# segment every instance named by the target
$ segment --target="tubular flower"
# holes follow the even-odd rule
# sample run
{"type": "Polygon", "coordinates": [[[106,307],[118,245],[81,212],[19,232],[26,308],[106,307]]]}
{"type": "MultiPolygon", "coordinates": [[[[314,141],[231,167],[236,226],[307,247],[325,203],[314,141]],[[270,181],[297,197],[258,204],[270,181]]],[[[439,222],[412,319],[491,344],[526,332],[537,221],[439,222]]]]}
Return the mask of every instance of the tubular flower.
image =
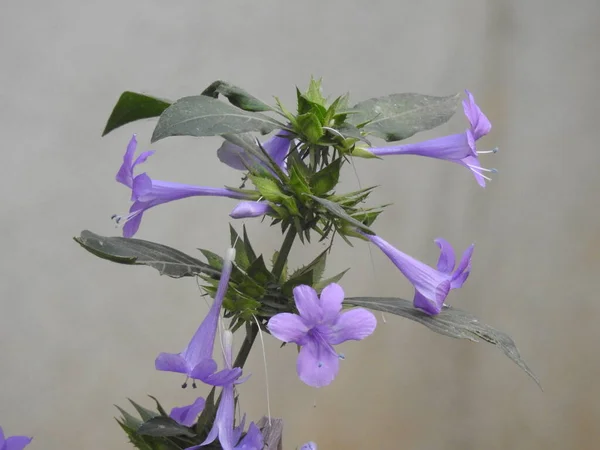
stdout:
{"type": "Polygon", "coordinates": [[[0,428],[0,450],[22,450],[31,442],[32,438],[24,436],[14,436],[6,438],[5,437],[1,426],[0,428]]]}
{"type": "Polygon", "coordinates": [[[418,143],[393,146],[367,148],[371,153],[377,156],[396,155],[417,155],[445,160],[457,163],[466,167],[471,171],[480,185],[485,188],[485,180],[491,180],[484,173],[496,173],[496,169],[486,169],[480,166],[478,154],[497,153],[497,149],[486,151],[478,151],[476,147],[476,141],[491,131],[491,123],[475,102],[473,95],[467,90],[467,98],[462,102],[464,112],[470,123],[470,128],[463,133],[437,138],[418,143]]]}
{"type": "MultiPolygon", "coordinates": [[[[234,427],[234,413],[235,409],[234,390],[234,384],[241,382],[235,379],[223,385],[221,398],[213,425],[208,435],[203,443],[197,446],[191,447],[185,450],[197,450],[201,447],[210,444],[218,437],[220,443],[223,450],[262,450],[264,445],[262,434],[255,424],[251,423],[245,437],[240,440],[241,435],[244,429],[245,421],[245,415],[238,427],[234,427]]],[[[232,370],[233,355],[232,354],[232,346],[233,334],[228,330],[223,331],[223,356],[226,369],[232,370]]]]}
{"type": "Polygon", "coordinates": [[[301,380],[308,385],[315,387],[321,387],[330,384],[338,373],[340,355],[335,351],[333,346],[349,340],[361,340],[373,333],[376,326],[376,319],[372,313],[362,308],[357,308],[341,313],[344,292],[338,284],[332,283],[323,289],[320,298],[312,287],[305,285],[298,286],[293,290],[294,300],[300,315],[289,313],[281,313],[274,316],[269,320],[267,327],[273,336],[285,342],[293,342],[301,347],[297,361],[297,372],[301,380]]]}
{"type": "Polygon", "coordinates": [[[311,441],[304,444],[300,447],[300,450],[317,450],[317,444],[311,441]]]}
{"type": "MultiPolygon", "coordinates": [[[[258,165],[263,167],[263,163],[254,156],[246,152],[243,148],[225,140],[217,151],[217,155],[221,162],[237,170],[247,170],[258,165]]],[[[272,137],[260,145],[277,165],[285,171],[285,161],[291,145],[290,133],[284,130],[280,130],[272,137]]]]}
{"type": "Polygon", "coordinates": [[[179,354],[162,353],[156,358],[155,365],[156,370],[176,372],[184,374],[189,378],[196,379],[215,386],[222,386],[238,378],[242,372],[240,368],[226,369],[216,373],[217,364],[212,357],[219,316],[232,270],[232,266],[236,251],[231,247],[226,254],[217,291],[211,308],[186,348],[179,354]]]}
{"type": "Polygon", "coordinates": [[[246,200],[253,199],[252,194],[238,192],[224,188],[216,188],[153,180],[145,172],[134,177],[134,170],[137,165],[146,161],[155,151],[149,151],[143,152],[134,160],[137,143],[135,134],[130,141],[123,159],[123,163],[116,176],[116,180],[131,189],[131,198],[133,202],[127,215],[113,215],[113,219],[119,224],[123,223],[123,237],[132,237],[138,230],[145,211],[155,206],[184,198],[196,196],[215,196],[246,200]]]}
{"type": "Polygon", "coordinates": [[[400,251],[384,240],[375,235],[370,235],[360,232],[383,252],[412,284],[416,290],[413,302],[415,307],[430,315],[439,314],[450,291],[461,287],[468,277],[471,269],[471,259],[474,248],[474,244],[468,247],[464,253],[459,264],[455,270],[455,256],[453,248],[446,240],[439,238],[435,240],[441,251],[436,270],[425,264],[400,251]]]}
{"type": "Polygon", "coordinates": [[[238,203],[230,213],[230,217],[235,219],[244,218],[257,217],[265,215],[273,211],[268,202],[264,201],[243,201],[238,203]]]}
{"type": "Polygon", "coordinates": [[[199,414],[201,413],[205,406],[205,399],[201,397],[198,397],[195,402],[190,405],[179,407],[174,407],[170,412],[169,416],[177,422],[182,425],[190,427],[194,424],[199,414]]]}

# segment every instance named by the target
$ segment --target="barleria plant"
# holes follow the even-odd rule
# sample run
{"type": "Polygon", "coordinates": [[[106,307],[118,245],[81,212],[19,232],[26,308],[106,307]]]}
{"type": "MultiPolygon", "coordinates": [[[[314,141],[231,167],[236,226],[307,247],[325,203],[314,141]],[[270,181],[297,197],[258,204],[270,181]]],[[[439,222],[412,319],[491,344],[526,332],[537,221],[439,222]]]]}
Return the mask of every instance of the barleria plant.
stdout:
{"type": "MultiPolygon", "coordinates": [[[[199,186],[155,179],[143,170],[143,163],[154,154],[152,150],[139,151],[135,134],[127,145],[115,179],[132,192],[129,212],[112,218],[122,229],[123,237],[105,237],[85,230],[74,240],[94,255],[120,264],[149,266],[172,278],[198,277],[214,302],[188,343],[182,342],[180,349],[157,349],[156,370],[178,373],[183,387],[205,384],[213,388],[207,398],[190,398],[190,404],[166,411],[155,398],[152,411],[131,400],[133,410],[123,408],[118,422],[134,446],[143,450],[171,450],[208,448],[237,449],[281,448],[282,420],[265,417],[248,425],[237,401],[236,385],[246,381],[243,368],[260,331],[288,344],[281,351],[297,351],[297,373],[302,383],[319,388],[333,382],[343,362],[335,346],[349,340],[363,340],[373,333],[377,322],[372,310],[395,314],[420,323],[435,332],[455,338],[484,341],[498,347],[536,381],[510,337],[446,303],[451,291],[462,287],[472,271],[473,244],[458,256],[450,243],[440,237],[434,240],[441,252],[434,268],[393,246],[394,236],[383,238],[377,234],[377,219],[387,206],[368,203],[375,186],[344,193],[339,186],[340,173],[356,158],[370,158],[374,166],[391,155],[418,155],[453,162],[465,167],[482,187],[496,170],[483,168],[480,157],[497,150],[478,150],[476,141],[490,132],[491,124],[468,91],[461,103],[469,125],[464,132],[410,144],[397,143],[422,131],[432,129],[450,120],[459,105],[460,95],[434,96],[406,93],[373,98],[352,105],[348,94],[330,100],[322,95],[321,82],[313,79],[304,93],[297,89],[297,106],[289,108],[276,98],[271,105],[228,83],[216,80],[199,95],[185,97],[173,102],[133,92],[123,92],[108,120],[103,134],[141,119],[158,118],[151,142],[175,136],[222,136],[223,142],[215,154],[225,164],[243,173],[240,186],[199,186]],[[262,254],[253,245],[245,227],[229,225],[231,247],[221,256],[208,248],[193,256],[160,244],[134,238],[148,210],[168,202],[196,196],[217,196],[232,199],[231,219],[260,218],[282,230],[281,245],[262,254]],[[378,247],[414,286],[413,301],[392,297],[346,297],[340,283],[346,271],[326,278],[326,260],[335,242],[367,241],[378,247]],[[313,240],[327,242],[326,248],[308,264],[294,270],[287,262],[293,246],[313,240]],[[374,147],[374,138],[384,139],[390,145],[374,147]],[[234,335],[240,345],[236,356],[232,353],[234,335]],[[214,360],[215,341],[220,356],[214,360]]],[[[16,444],[9,448],[24,448],[28,438],[14,437],[16,444]]],[[[317,449],[311,441],[301,448],[317,449]]]]}

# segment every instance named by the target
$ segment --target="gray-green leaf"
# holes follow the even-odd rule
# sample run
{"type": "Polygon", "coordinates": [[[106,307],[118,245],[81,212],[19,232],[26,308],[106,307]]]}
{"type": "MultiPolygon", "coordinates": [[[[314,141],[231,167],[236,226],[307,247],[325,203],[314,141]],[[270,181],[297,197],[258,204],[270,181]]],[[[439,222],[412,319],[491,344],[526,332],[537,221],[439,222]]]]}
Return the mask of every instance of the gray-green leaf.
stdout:
{"type": "Polygon", "coordinates": [[[188,428],[179,424],[174,420],[169,417],[158,416],[148,420],[144,423],[136,430],[137,434],[142,435],[159,437],[180,436],[195,437],[196,435],[188,428]]]}
{"type": "Polygon", "coordinates": [[[219,94],[225,96],[234,105],[244,110],[256,112],[267,111],[272,111],[273,108],[247,92],[243,89],[224,81],[219,80],[214,82],[203,91],[201,95],[209,96],[213,98],[217,98],[219,94]]]}
{"type": "Polygon", "coordinates": [[[104,237],[84,229],[79,237],[73,237],[81,246],[98,257],[122,264],[135,265],[146,265],[154,268],[159,271],[161,275],[165,275],[175,278],[205,274],[219,277],[220,273],[205,263],[184,253],[167,246],[139,239],[116,237],[104,237]]]}
{"type": "Polygon", "coordinates": [[[263,114],[246,111],[208,96],[200,95],[181,98],[162,113],[154,130],[151,141],[155,142],[161,139],[172,136],[207,136],[222,135],[228,133],[241,133],[255,131],[265,134],[277,128],[282,128],[283,124],[263,114]]]}
{"type": "Polygon", "coordinates": [[[440,334],[455,338],[466,339],[476,342],[485,341],[498,347],[523,370],[541,387],[539,380],[523,360],[513,340],[505,333],[497,330],[481,322],[468,312],[450,307],[444,307],[438,315],[430,316],[413,307],[412,302],[400,298],[388,297],[352,297],[344,299],[345,303],[394,314],[417,322],[440,334]]]}
{"type": "Polygon", "coordinates": [[[168,108],[172,102],[167,100],[164,100],[138,93],[127,91],[122,93],[115,106],[108,120],[102,135],[103,136],[107,134],[113,130],[131,122],[143,119],[161,116],[164,110],[168,108]]]}
{"type": "Polygon", "coordinates": [[[362,129],[389,142],[405,139],[419,132],[434,128],[448,121],[457,110],[459,94],[448,96],[431,96],[412,93],[405,93],[370,99],[359,103],[351,109],[347,121],[355,126],[366,123],[362,129]]]}
{"type": "Polygon", "coordinates": [[[312,195],[306,194],[322,206],[328,211],[335,216],[355,226],[360,229],[368,232],[372,234],[375,234],[371,229],[361,222],[348,215],[344,209],[338,204],[329,200],[312,195]]]}

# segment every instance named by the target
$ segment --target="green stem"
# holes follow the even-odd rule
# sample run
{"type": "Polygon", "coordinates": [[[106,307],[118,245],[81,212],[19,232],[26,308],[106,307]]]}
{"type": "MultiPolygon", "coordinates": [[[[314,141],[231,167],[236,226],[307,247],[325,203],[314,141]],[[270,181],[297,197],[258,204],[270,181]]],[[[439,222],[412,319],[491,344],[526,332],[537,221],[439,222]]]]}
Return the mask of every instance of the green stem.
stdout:
{"type": "Polygon", "coordinates": [[[284,267],[286,263],[294,241],[296,236],[296,230],[291,224],[285,237],[278,255],[273,267],[272,273],[276,280],[280,280],[284,267]]]}

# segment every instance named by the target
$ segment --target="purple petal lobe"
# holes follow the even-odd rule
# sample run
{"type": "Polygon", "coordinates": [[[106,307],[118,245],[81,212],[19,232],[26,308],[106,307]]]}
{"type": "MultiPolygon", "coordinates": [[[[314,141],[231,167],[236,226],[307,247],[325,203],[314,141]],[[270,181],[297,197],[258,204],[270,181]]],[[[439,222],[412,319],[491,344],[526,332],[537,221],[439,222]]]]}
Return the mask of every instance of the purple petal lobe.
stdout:
{"type": "Polygon", "coordinates": [[[23,436],[13,436],[6,439],[3,450],[22,450],[31,442],[32,438],[23,436]]]}
{"type": "Polygon", "coordinates": [[[466,268],[470,266],[472,256],[474,249],[474,244],[472,244],[466,249],[461,258],[461,260],[455,272],[455,276],[457,276],[464,272],[466,268]]]}
{"type": "Polygon", "coordinates": [[[235,208],[231,211],[230,216],[235,219],[248,218],[253,217],[257,217],[262,216],[271,212],[272,210],[268,203],[263,201],[243,201],[238,203],[235,208]]]}
{"type": "Polygon", "coordinates": [[[476,180],[480,186],[485,187],[487,182],[478,169],[482,168],[481,167],[478,157],[470,155],[458,161],[454,161],[468,168],[473,174],[476,180]]]}
{"type": "Polygon", "coordinates": [[[184,358],[180,354],[160,353],[155,361],[155,369],[162,371],[168,371],[186,374],[189,375],[189,370],[188,365],[184,358]]]}
{"type": "Polygon", "coordinates": [[[137,145],[136,135],[134,134],[129,142],[125,153],[123,158],[123,162],[119,169],[118,173],[116,175],[116,181],[130,188],[132,187],[133,179],[133,157],[135,153],[137,145]]]}
{"type": "Polygon", "coordinates": [[[217,155],[220,161],[228,166],[237,170],[246,170],[256,164],[256,160],[253,156],[248,154],[243,148],[225,140],[217,151],[217,155]]]}
{"type": "Polygon", "coordinates": [[[451,281],[451,289],[455,289],[460,288],[464,284],[468,277],[471,269],[469,265],[460,275],[454,277],[451,281]]]}
{"type": "Polygon", "coordinates": [[[310,340],[301,349],[297,361],[297,372],[300,379],[309,386],[318,387],[322,387],[331,383],[337,374],[339,369],[339,356],[331,346],[321,341],[310,340]]]}
{"type": "Polygon", "coordinates": [[[151,179],[146,173],[142,173],[134,178],[131,199],[133,201],[139,200],[144,201],[146,197],[150,196],[152,192],[153,184],[151,179]]]}
{"type": "Polygon", "coordinates": [[[340,285],[335,283],[331,283],[322,290],[320,297],[320,304],[323,314],[322,318],[325,322],[334,320],[339,314],[342,308],[342,303],[344,299],[344,292],[340,285]]]}
{"type": "Polygon", "coordinates": [[[375,316],[368,310],[361,308],[357,308],[345,312],[340,315],[335,323],[331,328],[330,333],[327,337],[328,342],[333,345],[336,345],[349,340],[361,340],[372,334],[376,327],[377,322],[375,316]]]}
{"type": "Polygon", "coordinates": [[[264,446],[264,440],[262,434],[257,426],[252,421],[249,426],[247,434],[235,448],[237,450],[262,450],[264,446]]]}
{"type": "Polygon", "coordinates": [[[189,376],[194,379],[204,380],[216,372],[217,368],[217,364],[214,360],[210,358],[206,358],[199,361],[192,369],[189,373],[189,376]]]}
{"type": "MultiPolygon", "coordinates": [[[[231,369],[224,369],[207,377],[204,381],[207,384],[214,386],[222,386],[231,385],[239,378],[243,371],[238,367],[231,369]]],[[[234,383],[236,384],[240,384],[242,383],[234,383]]]]}
{"type": "Polygon", "coordinates": [[[296,305],[300,315],[308,326],[313,326],[319,322],[322,318],[322,312],[320,302],[316,291],[311,287],[307,285],[299,285],[293,289],[293,293],[296,305]]]}
{"type": "Polygon", "coordinates": [[[450,289],[450,282],[446,281],[442,289],[446,289],[446,295],[438,299],[426,297],[417,290],[415,290],[415,295],[413,301],[414,307],[419,309],[430,315],[434,315],[439,314],[442,308],[446,296],[450,289]]]}
{"type": "Polygon", "coordinates": [[[287,137],[291,135],[286,131],[282,129],[271,138],[262,145],[266,152],[273,160],[278,166],[283,168],[285,160],[289,152],[290,145],[291,141],[289,137],[287,137]]]}
{"type": "Polygon", "coordinates": [[[305,342],[306,336],[309,329],[305,324],[301,317],[295,314],[287,313],[281,313],[272,317],[269,321],[267,327],[273,336],[282,341],[287,342],[294,342],[300,345],[305,342]]]}
{"type": "Polygon", "coordinates": [[[491,123],[475,102],[473,95],[467,90],[465,90],[468,98],[462,101],[464,112],[470,123],[475,139],[478,139],[488,134],[491,129],[491,123]]]}
{"type": "Polygon", "coordinates": [[[445,239],[441,238],[436,238],[435,242],[441,250],[440,256],[437,265],[437,269],[442,272],[447,273],[451,273],[454,268],[455,264],[455,256],[454,251],[451,245],[445,239]]]}
{"type": "Polygon", "coordinates": [[[132,165],[132,169],[136,167],[136,166],[145,162],[151,156],[156,152],[153,150],[149,150],[151,151],[146,151],[141,153],[136,159],[134,163],[132,165]]]}
{"type": "Polygon", "coordinates": [[[205,401],[202,397],[198,397],[194,403],[190,405],[179,407],[174,407],[170,412],[169,416],[177,422],[182,425],[190,427],[194,424],[198,416],[205,406],[205,401]]]}
{"type": "Polygon", "coordinates": [[[301,446],[300,450],[317,450],[317,444],[311,441],[306,443],[301,446]]]}
{"type": "MultiPolygon", "coordinates": [[[[127,238],[131,238],[136,234],[139,229],[143,215],[143,211],[140,211],[136,214],[131,216],[123,226],[123,237],[127,238]]],[[[132,210],[137,206],[135,202],[130,209],[132,210]]]]}

